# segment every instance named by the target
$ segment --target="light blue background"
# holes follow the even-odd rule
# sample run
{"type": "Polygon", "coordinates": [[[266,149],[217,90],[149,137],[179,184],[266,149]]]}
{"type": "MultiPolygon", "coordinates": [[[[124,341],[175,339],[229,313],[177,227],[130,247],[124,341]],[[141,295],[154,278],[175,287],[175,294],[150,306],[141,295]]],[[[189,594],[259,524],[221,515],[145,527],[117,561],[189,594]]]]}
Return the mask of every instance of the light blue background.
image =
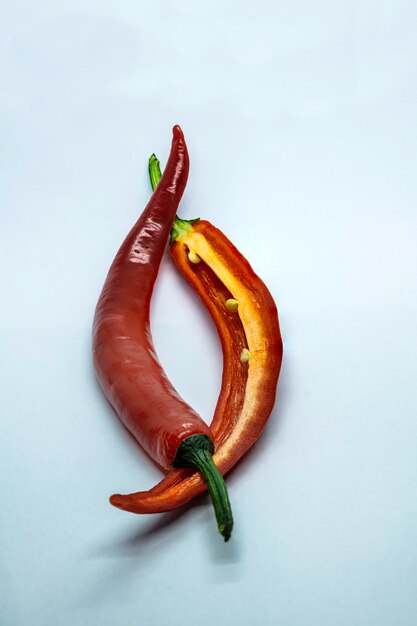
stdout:
{"type": "MultiPolygon", "coordinates": [[[[417,366],[416,205],[417,5],[410,1],[317,2],[119,1],[82,0],[66,2],[16,0],[3,5],[0,22],[1,120],[1,392],[0,449],[2,503],[0,617],[1,626],[237,625],[242,626],[413,626],[417,623],[416,544],[417,482],[417,366]],[[191,156],[191,173],[180,215],[208,218],[231,238],[266,282],[278,303],[286,351],[276,408],[261,440],[228,480],[235,518],[235,535],[226,546],[218,535],[206,497],[178,513],[153,517],[133,516],[110,507],[108,495],[151,487],[161,476],[126,433],[107,405],[95,381],[91,363],[90,329],[95,303],[116,250],[150,195],[146,164],[154,150],[165,163],[174,122],[183,125],[191,156]]],[[[153,299],[152,326],[159,358],[182,395],[209,421],[219,392],[222,355],[215,331],[201,305],[166,257],[153,299]]]]}

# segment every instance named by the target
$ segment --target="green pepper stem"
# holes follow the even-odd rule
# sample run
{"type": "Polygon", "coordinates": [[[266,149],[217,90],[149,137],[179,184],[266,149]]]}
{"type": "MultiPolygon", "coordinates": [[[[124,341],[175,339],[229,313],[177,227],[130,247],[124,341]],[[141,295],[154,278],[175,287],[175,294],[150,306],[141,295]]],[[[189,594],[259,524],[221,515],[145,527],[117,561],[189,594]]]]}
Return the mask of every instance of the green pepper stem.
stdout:
{"type": "MultiPolygon", "coordinates": [[[[171,236],[171,242],[186,234],[191,228],[193,223],[199,219],[199,218],[191,220],[183,220],[176,216],[175,217],[170,234],[171,236]]],[[[160,167],[160,163],[155,154],[152,154],[149,159],[148,166],[149,176],[153,191],[155,190],[162,176],[160,167]]]]}
{"type": "Polygon", "coordinates": [[[200,471],[206,483],[213,504],[219,532],[227,543],[230,538],[233,526],[233,519],[231,507],[226,486],[222,475],[213,460],[212,455],[214,451],[213,443],[208,436],[201,434],[197,434],[184,439],[177,450],[173,465],[176,467],[192,467],[200,471]]]}

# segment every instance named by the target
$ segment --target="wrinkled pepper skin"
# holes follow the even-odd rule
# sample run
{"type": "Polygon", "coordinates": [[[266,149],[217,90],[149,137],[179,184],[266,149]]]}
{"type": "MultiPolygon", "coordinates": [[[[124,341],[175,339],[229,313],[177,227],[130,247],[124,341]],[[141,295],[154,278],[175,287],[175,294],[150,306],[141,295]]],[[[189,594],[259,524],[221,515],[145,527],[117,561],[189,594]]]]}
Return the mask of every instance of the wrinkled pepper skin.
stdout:
{"type": "MultiPolygon", "coordinates": [[[[245,259],[224,234],[208,222],[201,220],[189,226],[188,232],[171,244],[170,253],[178,269],[196,291],[209,312],[218,330],[223,352],[223,373],[220,394],[211,426],[216,449],[213,459],[222,474],[227,473],[251,447],[260,435],[269,417],[275,402],[278,379],[283,355],[283,348],[276,306],[270,292],[245,259]],[[239,311],[231,314],[224,305],[229,298],[236,298],[239,302],[239,311]],[[242,363],[239,357],[243,347],[248,347],[251,355],[249,363],[242,363]],[[197,263],[190,263],[188,254],[191,250],[202,259],[197,263]]],[[[151,490],[124,495],[113,495],[110,500],[116,507],[135,513],[157,513],[178,508],[205,491],[205,484],[197,472],[187,469],[174,469],[151,490]]]]}
{"type": "Polygon", "coordinates": [[[189,158],[183,134],[179,126],[174,126],[172,147],[163,177],[142,214],[129,233],[118,252],[110,268],[97,304],[93,325],[93,356],[96,373],[101,386],[107,398],[126,427],[155,462],[162,468],[170,469],[179,446],[186,437],[197,434],[203,434],[213,439],[211,430],[192,408],[181,399],[167,378],[158,360],[152,341],[149,318],[149,309],[153,288],[172,224],[187,181],[189,166],[189,158]]]}

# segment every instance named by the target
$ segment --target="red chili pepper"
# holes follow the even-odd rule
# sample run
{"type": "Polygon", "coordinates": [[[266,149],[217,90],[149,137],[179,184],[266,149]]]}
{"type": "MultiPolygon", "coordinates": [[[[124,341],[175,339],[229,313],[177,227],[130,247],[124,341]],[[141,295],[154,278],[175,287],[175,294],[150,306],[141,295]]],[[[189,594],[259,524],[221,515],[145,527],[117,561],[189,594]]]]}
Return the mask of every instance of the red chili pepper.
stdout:
{"type": "Polygon", "coordinates": [[[214,464],[211,456],[214,450],[212,431],[192,408],[182,400],[168,380],[157,358],[151,337],[149,322],[149,307],[154,284],[172,223],[187,181],[189,165],[188,153],[183,135],[179,125],[173,128],[173,141],[166,169],[158,187],[140,217],[127,236],[111,266],[96,308],[93,329],[93,350],[95,367],[102,389],[123,423],[145,450],[161,467],[168,469],[174,466],[194,467],[204,476],[212,498],[220,531],[226,540],[230,537],[233,521],[227,493],[222,476],[214,464]]]}
{"type": "MultiPolygon", "coordinates": [[[[206,221],[187,221],[176,218],[173,225],[170,252],[178,268],[198,294],[207,308],[219,332],[223,353],[223,373],[221,390],[211,426],[216,448],[213,458],[220,471],[224,474],[234,466],[259,437],[273,408],[283,351],[276,306],[269,291],[244,258],[222,232],[206,221]]],[[[172,510],[184,504],[205,490],[204,482],[197,473],[182,469],[172,471],[157,485],[148,491],[112,496],[111,503],[120,508],[136,513],[155,513],[172,510]]],[[[159,164],[154,154],[150,160],[150,173],[153,189],[160,178],[159,164]]]]}

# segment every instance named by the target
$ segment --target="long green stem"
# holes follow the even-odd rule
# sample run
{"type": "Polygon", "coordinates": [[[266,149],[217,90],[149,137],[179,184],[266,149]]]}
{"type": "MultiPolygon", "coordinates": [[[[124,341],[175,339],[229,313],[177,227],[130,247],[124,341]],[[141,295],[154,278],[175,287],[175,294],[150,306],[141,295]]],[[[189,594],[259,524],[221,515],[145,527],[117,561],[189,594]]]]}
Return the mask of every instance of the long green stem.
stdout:
{"type": "Polygon", "coordinates": [[[177,450],[173,465],[176,467],[191,467],[197,469],[202,475],[206,483],[213,504],[219,532],[227,543],[230,538],[233,526],[233,519],[231,507],[226,486],[222,475],[213,460],[212,455],[214,451],[213,443],[208,436],[201,434],[197,434],[184,439],[177,450]]]}
{"type": "MultiPolygon", "coordinates": [[[[171,230],[171,241],[175,241],[190,230],[191,226],[196,220],[182,220],[176,215],[171,230]]],[[[152,154],[149,160],[148,167],[149,175],[153,191],[155,190],[162,176],[160,167],[160,163],[155,154],[152,154]]]]}

